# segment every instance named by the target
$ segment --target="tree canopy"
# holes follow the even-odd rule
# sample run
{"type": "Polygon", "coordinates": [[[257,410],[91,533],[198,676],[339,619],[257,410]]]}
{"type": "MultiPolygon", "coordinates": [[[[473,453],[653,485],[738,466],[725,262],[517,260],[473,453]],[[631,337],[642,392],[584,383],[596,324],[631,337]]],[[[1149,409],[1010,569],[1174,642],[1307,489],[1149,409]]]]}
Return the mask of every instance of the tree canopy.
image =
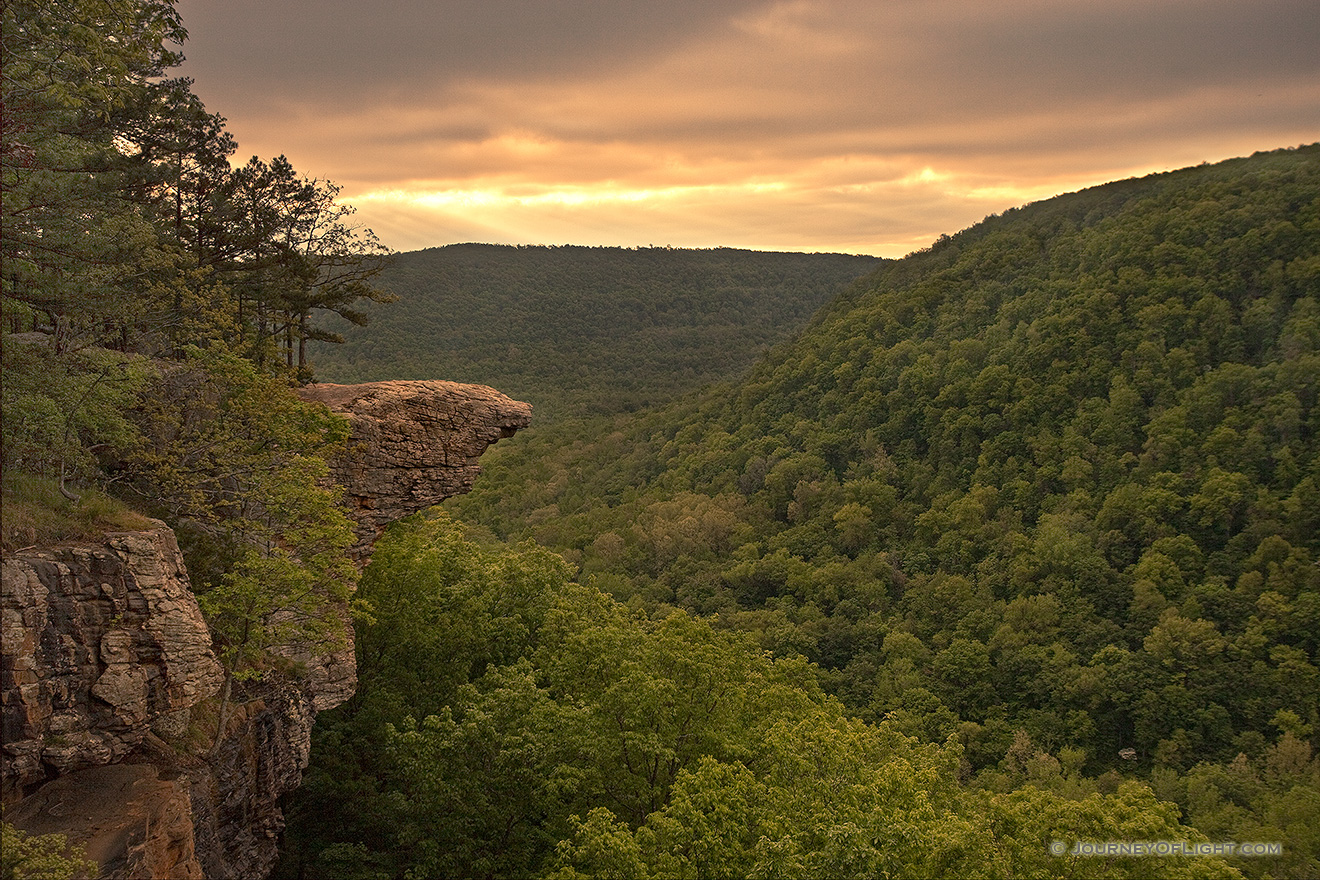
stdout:
{"type": "Polygon", "coordinates": [[[330,381],[349,382],[435,377],[491,385],[536,407],[538,425],[562,418],[650,407],[712,382],[738,377],[768,348],[802,327],[816,310],[855,279],[884,262],[865,256],[752,252],[732,249],[691,250],[666,248],[542,247],[464,244],[395,255],[379,278],[400,300],[378,314],[369,327],[339,326],[346,344],[313,346],[317,369],[330,381]]]}
{"type": "MultiPolygon", "coordinates": [[[[1318,147],[1311,146],[1107,185],[1004,213],[882,269],[821,309],[804,333],[770,353],[746,378],[656,411],[535,430],[493,450],[473,494],[448,502],[455,515],[499,538],[534,540],[563,554],[586,580],[638,609],[680,608],[749,635],[777,657],[804,656],[824,669],[823,686],[859,717],[937,744],[958,734],[969,774],[988,790],[1008,792],[1032,777],[1036,751],[1095,780],[1134,774],[1149,780],[1253,779],[1225,809],[1201,812],[1247,839],[1296,809],[1313,816],[1320,629],[1318,385],[1320,358],[1318,147]],[[1283,753],[1296,754],[1295,775],[1271,776],[1283,753]],[[1021,733],[1026,760],[1007,759],[1021,733]]],[[[1242,860],[1242,870],[1302,877],[1318,854],[1305,833],[1289,839],[1284,863],[1242,860]]],[[[1195,816],[1199,794],[1170,780],[1162,791],[1195,816]]]]}
{"type": "MultiPolygon", "coordinates": [[[[317,323],[327,313],[362,322],[361,301],[389,299],[372,281],[386,252],[369,230],[357,227],[335,184],[299,174],[285,157],[230,166],[236,146],[221,117],[206,110],[186,79],[168,77],[187,33],[171,0],[71,0],[3,3],[3,124],[0,128],[0,181],[3,193],[0,347],[3,351],[3,457],[6,505],[49,506],[39,481],[51,480],[70,504],[97,506],[105,490],[176,527],[229,672],[252,666],[290,629],[303,639],[343,633],[342,612],[358,574],[345,555],[352,534],[336,488],[325,484],[326,459],[346,436],[345,420],[299,400],[292,388],[311,377],[306,341],[335,338],[317,323]]],[[[76,510],[65,516],[25,518],[31,523],[97,520],[76,510]]],[[[30,527],[25,543],[54,539],[30,527]]]]}
{"type": "MultiPolygon", "coordinates": [[[[318,720],[312,769],[290,812],[289,848],[277,876],[346,877],[751,877],[998,876],[1215,877],[1241,876],[1218,858],[1092,859],[1052,852],[1048,844],[1122,835],[1144,840],[1202,840],[1149,787],[1132,781],[1087,790],[1073,767],[1011,792],[997,793],[961,784],[959,737],[924,745],[891,721],[873,725],[854,718],[818,685],[816,672],[800,657],[776,659],[755,649],[750,639],[684,613],[642,614],[574,581],[561,557],[533,545],[485,548],[464,537],[462,526],[439,512],[394,525],[379,544],[361,590],[379,613],[360,633],[361,684],[354,700],[318,720]]],[[[1028,751],[1032,768],[1054,759],[1028,751]]]]}

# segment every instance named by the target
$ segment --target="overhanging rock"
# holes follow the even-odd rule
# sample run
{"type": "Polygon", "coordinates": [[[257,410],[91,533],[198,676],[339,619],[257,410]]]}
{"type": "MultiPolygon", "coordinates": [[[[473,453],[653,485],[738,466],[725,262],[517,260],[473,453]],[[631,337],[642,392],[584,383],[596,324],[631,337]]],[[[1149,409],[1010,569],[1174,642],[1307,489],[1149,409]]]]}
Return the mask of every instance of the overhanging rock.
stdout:
{"type": "Polygon", "coordinates": [[[349,385],[313,384],[298,390],[302,399],[320,403],[349,419],[352,431],[347,454],[331,464],[333,479],[343,485],[358,532],[358,541],[352,552],[359,564],[366,564],[373,544],[389,523],[469,490],[480,471],[477,460],[489,445],[531,424],[531,405],[510,398],[490,387],[435,380],[415,381],[398,380],[349,385]]]}

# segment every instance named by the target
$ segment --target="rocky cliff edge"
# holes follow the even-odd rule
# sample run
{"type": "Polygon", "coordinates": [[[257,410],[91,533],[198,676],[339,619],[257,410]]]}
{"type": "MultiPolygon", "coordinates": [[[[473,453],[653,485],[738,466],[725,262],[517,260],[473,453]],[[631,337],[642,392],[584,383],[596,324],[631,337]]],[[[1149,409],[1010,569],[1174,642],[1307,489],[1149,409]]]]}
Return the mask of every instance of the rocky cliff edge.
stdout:
{"type": "MultiPolygon", "coordinates": [[[[3,711],[0,775],[6,820],[31,833],[65,833],[101,864],[101,877],[264,877],[273,865],[283,824],[277,799],[301,783],[315,713],[351,698],[356,683],[352,649],[328,655],[316,646],[294,646],[286,653],[307,667],[307,676],[296,683],[275,677],[251,689],[205,757],[187,748],[187,739],[206,726],[205,714],[223,678],[173,534],[163,523],[145,531],[107,534],[104,541],[35,548],[4,556],[0,600],[0,701],[3,711]]],[[[480,470],[476,460],[489,445],[530,423],[531,408],[488,387],[437,381],[395,381],[350,385],[310,385],[299,394],[349,418],[352,430],[347,452],[331,466],[359,530],[353,557],[365,566],[376,538],[390,522],[469,490],[480,470]]]]}
{"type": "Polygon", "coordinates": [[[369,556],[371,547],[389,523],[470,489],[480,470],[477,460],[489,445],[531,424],[531,405],[513,400],[490,387],[439,381],[385,381],[352,385],[316,384],[304,387],[299,392],[302,399],[321,403],[350,420],[352,431],[347,454],[332,464],[332,478],[344,487],[351,512],[358,525],[359,541],[353,552],[361,561],[369,556]]]}

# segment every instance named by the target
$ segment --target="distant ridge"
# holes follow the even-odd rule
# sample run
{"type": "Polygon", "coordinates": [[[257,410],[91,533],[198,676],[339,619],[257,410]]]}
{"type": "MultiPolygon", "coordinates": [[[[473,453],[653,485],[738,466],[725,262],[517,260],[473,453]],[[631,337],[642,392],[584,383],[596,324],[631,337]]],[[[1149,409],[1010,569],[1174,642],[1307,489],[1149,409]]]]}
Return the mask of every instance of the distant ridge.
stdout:
{"type": "Polygon", "coordinates": [[[537,424],[560,416],[626,411],[659,403],[713,381],[735,378],[766,349],[800,329],[815,311],[856,278],[886,262],[871,256],[761,252],[728,248],[700,249],[459,244],[396,255],[378,282],[399,296],[399,301],[373,310],[370,326],[338,328],[347,340],[343,345],[318,345],[313,352],[319,380],[353,382],[400,378],[436,378],[493,385],[536,406],[537,424]]]}

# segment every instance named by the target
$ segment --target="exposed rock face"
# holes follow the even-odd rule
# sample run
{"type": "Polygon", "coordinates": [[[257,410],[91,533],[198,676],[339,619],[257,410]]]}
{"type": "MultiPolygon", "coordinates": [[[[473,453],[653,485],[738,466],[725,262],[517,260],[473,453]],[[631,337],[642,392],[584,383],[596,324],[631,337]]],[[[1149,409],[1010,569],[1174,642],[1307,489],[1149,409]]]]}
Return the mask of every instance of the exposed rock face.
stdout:
{"type": "Polygon", "coordinates": [[[155,767],[143,764],[118,764],[71,772],[42,787],[39,792],[21,802],[7,819],[32,834],[65,833],[73,845],[83,847],[88,858],[100,864],[100,878],[131,878],[135,880],[202,880],[203,875],[194,850],[193,819],[186,777],[160,778],[155,767]]]}
{"type": "Polygon", "coordinates": [[[0,668],[0,698],[3,702],[3,748],[0,752],[4,800],[11,803],[25,788],[55,775],[117,761],[135,748],[155,723],[168,728],[186,722],[189,708],[219,690],[223,677],[172,531],[162,524],[150,531],[110,533],[103,544],[74,544],[5,557],[0,588],[0,636],[4,644],[0,668]]]}
{"type": "Polygon", "coordinates": [[[198,862],[208,880],[242,880],[267,876],[278,857],[279,835],[285,826],[278,799],[299,786],[309,758],[315,710],[305,691],[289,684],[273,681],[260,686],[261,697],[236,706],[227,723],[223,739],[203,767],[189,771],[192,815],[198,862]]]}
{"type": "Polygon", "coordinates": [[[480,470],[477,460],[488,446],[530,424],[531,405],[513,400],[489,387],[440,381],[389,381],[351,385],[317,384],[304,387],[299,393],[305,400],[316,401],[349,418],[352,428],[349,453],[332,466],[332,477],[345,487],[352,515],[358,523],[359,541],[354,551],[358,558],[365,561],[375,540],[389,523],[469,490],[480,470]]]}
{"type": "Polygon", "coordinates": [[[162,524],[151,531],[109,534],[103,544],[76,544],[18,554],[3,561],[3,664],[0,668],[4,715],[3,777],[7,819],[30,833],[64,833],[100,864],[102,878],[244,878],[264,876],[274,862],[283,821],[277,800],[300,783],[309,755],[314,710],[311,687],[298,688],[275,677],[255,685],[253,694],[239,692],[220,743],[205,760],[176,751],[164,742],[184,735],[193,706],[218,692],[224,680],[172,531],[162,524]]]}
{"type": "Polygon", "coordinates": [[[356,690],[355,633],[347,613],[341,610],[346,640],[336,645],[318,644],[293,644],[275,647],[273,652],[288,659],[302,669],[302,691],[310,701],[310,707],[313,712],[320,712],[340,705],[352,697],[356,690]]]}
{"type": "MultiPolygon", "coordinates": [[[[357,525],[358,540],[351,552],[360,567],[368,563],[375,541],[390,523],[470,490],[480,471],[478,459],[488,446],[530,424],[531,407],[488,387],[434,380],[418,381],[397,380],[349,385],[313,384],[298,390],[304,400],[321,403],[350,421],[351,433],[345,456],[331,462],[331,479],[344,487],[348,512],[357,525]]],[[[350,624],[347,644],[330,651],[321,646],[294,645],[278,652],[306,668],[306,692],[316,713],[348,701],[356,690],[353,632],[350,624]]]]}
{"type": "MultiPolygon", "coordinates": [[[[172,531],[163,525],[147,531],[109,534],[104,543],[73,544],[4,557],[0,616],[0,698],[3,702],[2,780],[7,820],[32,833],[64,832],[100,863],[102,878],[246,878],[267,876],[274,863],[284,822],[277,801],[302,782],[315,714],[351,698],[357,682],[350,628],[350,644],[329,651],[324,645],[293,646],[282,653],[306,667],[307,677],[295,684],[273,674],[238,694],[218,743],[204,759],[175,746],[189,729],[193,707],[218,691],[224,681],[172,531]]],[[[333,466],[333,478],[344,484],[359,536],[354,559],[365,566],[375,540],[390,522],[468,490],[480,470],[475,461],[487,446],[529,424],[531,408],[484,386],[429,381],[308,386],[302,395],[348,417],[353,427],[349,453],[333,466]]]]}

